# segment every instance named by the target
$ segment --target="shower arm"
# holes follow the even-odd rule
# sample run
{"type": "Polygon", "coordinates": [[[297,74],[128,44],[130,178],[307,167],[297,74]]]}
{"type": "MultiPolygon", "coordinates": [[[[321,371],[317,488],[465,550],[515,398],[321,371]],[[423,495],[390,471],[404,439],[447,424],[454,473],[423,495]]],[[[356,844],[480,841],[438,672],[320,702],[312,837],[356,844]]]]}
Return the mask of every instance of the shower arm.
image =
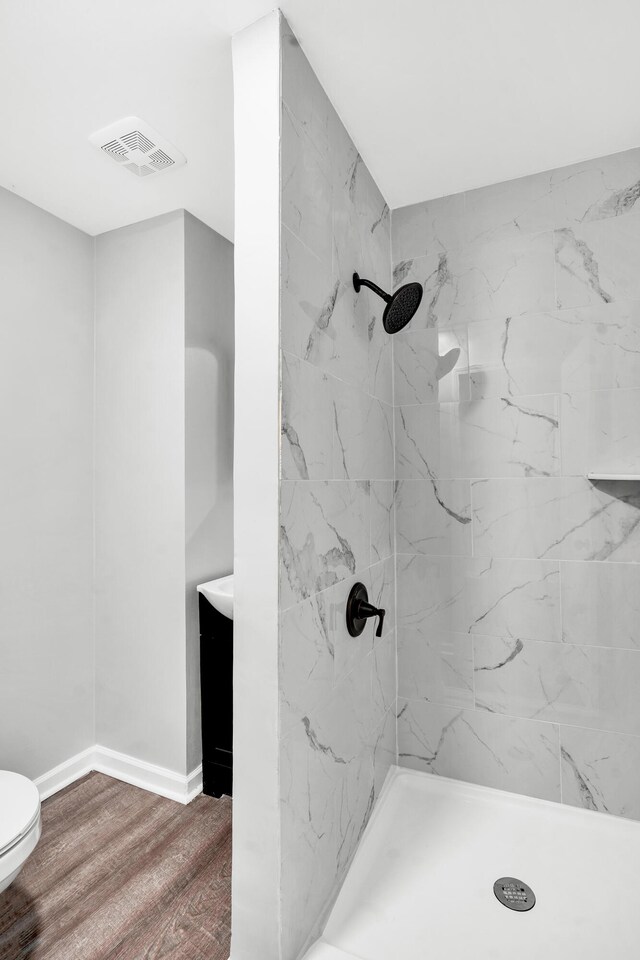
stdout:
{"type": "Polygon", "coordinates": [[[354,287],[358,293],[361,286],[366,286],[383,299],[386,303],[390,303],[392,299],[391,295],[384,292],[381,288],[371,281],[360,277],[356,274],[354,274],[354,287]]]}

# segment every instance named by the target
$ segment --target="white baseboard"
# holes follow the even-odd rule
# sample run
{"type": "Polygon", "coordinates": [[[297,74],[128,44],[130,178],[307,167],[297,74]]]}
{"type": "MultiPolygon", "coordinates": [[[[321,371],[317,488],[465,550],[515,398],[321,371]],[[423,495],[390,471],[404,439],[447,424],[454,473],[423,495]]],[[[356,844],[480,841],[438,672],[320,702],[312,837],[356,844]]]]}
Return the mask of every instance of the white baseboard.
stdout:
{"type": "Polygon", "coordinates": [[[36,779],[34,782],[39,791],[41,801],[46,799],[93,770],[93,763],[95,747],[91,747],[72,757],[36,779]]]}
{"type": "Polygon", "coordinates": [[[99,745],[95,745],[76,755],[35,780],[42,801],[93,770],[97,771],[151,792],[183,804],[189,804],[202,790],[202,765],[185,776],[170,770],[124,754],[99,745]]]}

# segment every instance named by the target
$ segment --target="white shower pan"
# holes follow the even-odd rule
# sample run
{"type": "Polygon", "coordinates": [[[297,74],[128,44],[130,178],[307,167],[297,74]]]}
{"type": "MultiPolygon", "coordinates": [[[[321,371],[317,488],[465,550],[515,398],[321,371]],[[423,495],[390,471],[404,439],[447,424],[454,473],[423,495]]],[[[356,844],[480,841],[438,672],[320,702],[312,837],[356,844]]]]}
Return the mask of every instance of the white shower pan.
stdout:
{"type": "Polygon", "coordinates": [[[393,767],[321,938],[306,955],[306,960],[546,960],[596,960],[640,956],[640,824],[628,820],[393,767]],[[503,877],[516,877],[533,889],[537,902],[529,912],[516,912],[500,904],[493,892],[494,882],[503,877]]]}

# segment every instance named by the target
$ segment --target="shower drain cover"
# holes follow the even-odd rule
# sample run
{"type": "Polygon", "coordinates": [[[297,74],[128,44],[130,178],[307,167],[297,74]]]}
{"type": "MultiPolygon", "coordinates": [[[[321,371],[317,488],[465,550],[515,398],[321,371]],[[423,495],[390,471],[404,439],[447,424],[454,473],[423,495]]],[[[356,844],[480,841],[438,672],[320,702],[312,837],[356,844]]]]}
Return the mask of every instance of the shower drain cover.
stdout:
{"type": "Polygon", "coordinates": [[[493,890],[496,897],[503,905],[514,911],[524,912],[533,908],[536,902],[535,895],[530,887],[522,881],[512,877],[502,877],[494,883],[493,890]]]}

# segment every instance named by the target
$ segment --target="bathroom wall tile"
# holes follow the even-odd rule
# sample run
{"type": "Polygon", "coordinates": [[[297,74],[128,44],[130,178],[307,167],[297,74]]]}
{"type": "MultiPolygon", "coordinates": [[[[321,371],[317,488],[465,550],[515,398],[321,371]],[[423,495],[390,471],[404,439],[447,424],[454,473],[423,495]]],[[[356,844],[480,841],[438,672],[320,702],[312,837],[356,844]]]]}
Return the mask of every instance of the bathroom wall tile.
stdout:
{"type": "Polygon", "coordinates": [[[545,172],[484,187],[466,192],[464,216],[465,228],[465,239],[467,243],[509,240],[529,234],[536,234],[551,230],[554,225],[554,207],[551,184],[551,173],[545,172]]]}
{"type": "Polygon", "coordinates": [[[464,480],[401,480],[397,482],[396,497],[396,544],[399,552],[438,555],[471,555],[471,516],[470,483],[464,480]]]}
{"type": "Polygon", "coordinates": [[[557,306],[562,307],[575,307],[590,304],[608,303],[613,301],[640,298],[640,279],[637,268],[638,258],[640,254],[640,208],[635,208],[632,212],[622,216],[582,223],[573,227],[564,227],[555,231],[556,278],[557,306]]]}
{"type": "Polygon", "coordinates": [[[395,209],[392,213],[392,246],[394,257],[398,260],[406,260],[443,253],[460,245],[465,240],[464,223],[464,193],[457,194],[395,209]]]}
{"type": "Polygon", "coordinates": [[[439,336],[437,328],[432,327],[410,333],[401,332],[397,334],[393,344],[395,380],[395,402],[401,404],[421,404],[432,403],[438,399],[438,377],[439,349],[438,342],[439,336]]]}
{"type": "Polygon", "coordinates": [[[450,254],[445,253],[397,263],[394,273],[394,286],[414,280],[423,284],[424,290],[423,301],[412,324],[415,328],[452,326],[472,321],[555,309],[554,284],[553,237],[551,233],[516,236],[509,240],[476,242],[450,254]]]}
{"type": "Polygon", "coordinates": [[[292,734],[281,742],[280,768],[281,772],[281,860],[280,895],[287,912],[287,923],[283,925],[283,947],[289,956],[297,956],[304,947],[309,930],[310,919],[319,916],[334,887],[338,844],[338,834],[335,824],[336,798],[341,782],[336,762],[329,752],[324,752],[310,741],[301,723],[292,734]]]}
{"type": "Polygon", "coordinates": [[[560,473],[558,401],[553,395],[535,397],[499,398],[456,404],[441,404],[440,427],[442,447],[441,476],[466,477],[509,477],[554,476],[560,473]]]}
{"type": "Polygon", "coordinates": [[[637,414],[640,407],[640,389],[611,390],[583,393],[565,394],[562,398],[562,467],[564,475],[583,476],[590,472],[600,471],[612,474],[640,474],[640,419],[637,414]]]}
{"type": "Polygon", "coordinates": [[[331,608],[331,589],[315,595],[283,612],[280,621],[279,675],[280,691],[280,729],[284,734],[310,710],[329,700],[332,693],[334,680],[334,657],[335,639],[332,631],[331,608]]]}
{"type": "MultiPolygon", "coordinates": [[[[369,580],[367,584],[370,602],[376,607],[385,609],[386,613],[383,626],[384,637],[394,629],[396,621],[396,593],[395,570],[395,557],[390,557],[385,560],[371,566],[369,570],[369,580]]],[[[374,625],[377,629],[377,620],[374,625]]]]}
{"type": "Polygon", "coordinates": [[[334,295],[327,305],[327,311],[320,324],[316,324],[306,342],[304,358],[338,378],[366,390],[369,380],[369,346],[368,331],[374,315],[364,298],[359,301],[350,281],[346,284],[337,280],[334,287],[334,295]]]}
{"type": "Polygon", "coordinates": [[[553,263],[553,238],[549,232],[515,237],[505,241],[487,242],[480,240],[461,251],[459,257],[452,261],[451,269],[456,285],[455,305],[448,319],[450,323],[547,310],[553,307],[554,276],[553,263]]]}
{"type": "Polygon", "coordinates": [[[281,297],[280,316],[281,344],[284,350],[319,366],[317,357],[330,356],[334,346],[331,342],[332,337],[331,320],[340,291],[338,281],[333,276],[330,262],[327,266],[292,233],[284,225],[281,231],[281,297]]]}
{"type": "MultiPolygon", "coordinates": [[[[360,156],[349,172],[349,194],[358,217],[361,260],[360,265],[365,275],[376,276],[385,291],[391,288],[390,223],[390,209],[360,156]]],[[[351,269],[349,264],[344,264],[345,273],[351,269]]]]}
{"type": "Polygon", "coordinates": [[[379,795],[391,766],[397,763],[396,711],[396,710],[395,705],[387,711],[378,729],[374,731],[373,740],[374,786],[376,800],[379,795]]]}
{"type": "Polygon", "coordinates": [[[298,130],[302,131],[313,145],[324,163],[325,171],[329,168],[330,139],[329,120],[331,107],[326,95],[308,62],[296,38],[290,29],[285,28],[282,40],[284,48],[282,59],[281,94],[288,111],[295,119],[298,130]]]}
{"type": "Polygon", "coordinates": [[[633,484],[621,482],[605,482],[594,484],[583,478],[532,478],[525,480],[480,480],[472,482],[473,542],[474,555],[481,557],[536,557],[545,559],[634,561],[640,559],[640,494],[633,484]]]}
{"type": "Polygon", "coordinates": [[[393,479],[395,474],[394,461],[394,408],[390,405],[372,398],[368,406],[366,427],[367,447],[367,469],[366,476],[371,479],[393,479]]]}
{"type": "Polygon", "coordinates": [[[636,649],[640,648],[640,564],[626,563],[600,563],[564,562],[560,569],[562,609],[563,639],[569,643],[636,649]]]}
{"type": "Polygon", "coordinates": [[[496,713],[560,722],[603,730],[640,734],[640,712],[637,708],[637,691],[640,680],[640,651],[626,650],[487,637],[475,637],[474,642],[474,662],[476,707],[496,713]]]}
{"type": "Polygon", "coordinates": [[[325,265],[332,265],[333,230],[331,185],[319,154],[311,147],[305,131],[283,102],[281,130],[281,163],[282,167],[281,210],[282,221],[325,265]]]}
{"type": "Polygon", "coordinates": [[[424,632],[497,635],[502,637],[538,639],[557,642],[561,640],[560,566],[557,561],[519,559],[509,560],[454,557],[428,557],[397,554],[397,613],[399,629],[418,629],[424,632]]]}
{"type": "Polygon", "coordinates": [[[389,710],[395,709],[396,695],[396,637],[393,629],[382,638],[377,640],[371,655],[371,693],[373,709],[379,724],[389,710]]]}
{"type": "Polygon", "coordinates": [[[393,285],[394,289],[411,282],[420,283],[424,289],[421,303],[411,322],[412,332],[433,328],[450,320],[455,304],[455,288],[454,279],[449,268],[449,255],[445,253],[438,253],[414,259],[395,262],[393,272],[393,285]]]}
{"type": "MultiPolygon", "coordinates": [[[[638,785],[618,772],[621,755],[633,769],[640,713],[632,702],[640,635],[635,599],[640,587],[640,485],[586,481],[586,472],[634,470],[640,437],[634,413],[640,395],[640,149],[393,212],[394,286],[413,280],[424,284],[424,300],[410,327],[393,340],[396,414],[398,694],[407,698],[409,713],[431,718],[429,747],[436,758],[416,762],[426,770],[447,759],[447,774],[483,783],[502,746],[483,764],[475,756],[477,724],[489,725],[508,752],[517,728],[535,741],[550,732],[549,795],[527,783],[526,761],[508,789],[559,798],[557,722],[577,741],[578,764],[563,758],[563,786],[578,804],[595,807],[629,815],[629,797],[638,785]],[[438,382],[435,365],[446,351],[441,338],[455,333],[464,346],[453,376],[438,382]],[[469,754],[451,743],[451,724],[469,739],[469,754]],[[470,481],[472,523],[465,523],[464,482],[470,481]],[[615,771],[596,780],[586,764],[605,771],[609,762],[615,771]],[[453,510],[443,492],[458,498],[453,510]]],[[[400,746],[408,736],[401,705],[398,731],[400,746]]]]}
{"type": "Polygon", "coordinates": [[[370,487],[370,494],[371,552],[370,559],[372,564],[392,556],[395,549],[394,496],[395,490],[395,483],[391,480],[372,480],[370,487]]]}
{"type": "Polygon", "coordinates": [[[640,820],[640,738],[613,733],[596,732],[575,727],[560,727],[561,753],[562,801],[570,805],[640,820]]]}
{"type": "MultiPolygon", "coordinates": [[[[375,280],[384,289],[388,288],[390,281],[390,213],[384,198],[375,184],[360,155],[341,124],[334,111],[330,121],[332,144],[332,169],[334,233],[334,267],[344,285],[351,285],[354,269],[363,277],[375,280]]],[[[382,303],[373,293],[364,290],[359,297],[364,303],[375,304],[378,310],[382,303]]]]}
{"type": "MultiPolygon", "coordinates": [[[[360,668],[379,641],[376,637],[377,620],[371,618],[360,637],[349,636],[345,616],[348,596],[354,584],[360,580],[366,586],[371,603],[386,610],[384,625],[384,639],[393,634],[395,623],[395,560],[392,556],[343,580],[282,612],[280,624],[280,648],[281,724],[286,729],[299,720],[308,711],[326,703],[333,694],[334,688],[355,669],[360,668]]],[[[395,691],[395,656],[394,652],[394,687],[395,691]]],[[[391,640],[395,652],[395,635],[391,640]]],[[[373,659],[371,669],[376,667],[373,659]]]]}
{"type": "Polygon", "coordinates": [[[324,597],[323,606],[324,620],[332,645],[334,669],[334,683],[338,684],[356,667],[361,665],[379,641],[375,634],[379,622],[373,618],[368,621],[362,634],[358,637],[353,637],[349,634],[346,623],[346,609],[348,596],[354,584],[359,581],[363,583],[367,589],[370,602],[386,610],[384,625],[384,638],[393,633],[395,622],[395,568],[394,557],[390,558],[338,583],[319,596],[324,597]]]}
{"type": "Polygon", "coordinates": [[[340,881],[345,874],[352,860],[363,832],[373,808],[375,797],[375,779],[372,748],[363,748],[359,754],[346,762],[336,805],[336,822],[338,833],[338,841],[336,861],[336,878],[340,881]]]}
{"type": "Polygon", "coordinates": [[[354,584],[359,581],[364,582],[368,589],[370,582],[369,570],[364,571],[343,580],[323,592],[327,629],[332,641],[334,670],[333,683],[337,684],[354,669],[362,664],[373,648],[374,642],[374,628],[368,626],[360,637],[354,638],[349,635],[346,624],[345,614],[348,596],[354,584]]]}
{"type": "Polygon", "coordinates": [[[336,388],[333,400],[333,474],[336,479],[358,479],[366,477],[369,457],[367,422],[372,399],[359,388],[339,380],[335,380],[336,388]]]}
{"type": "Polygon", "coordinates": [[[393,408],[370,396],[352,385],[336,380],[333,402],[333,474],[336,479],[394,479],[393,415],[393,408]]]}
{"type": "Polygon", "coordinates": [[[332,455],[334,426],[333,421],[332,390],[328,377],[316,368],[292,355],[283,353],[282,357],[281,460],[281,476],[285,479],[330,479],[333,475],[332,455]]]}
{"type": "Polygon", "coordinates": [[[447,478],[555,476],[560,474],[558,400],[554,395],[541,397],[499,398],[464,403],[397,407],[396,414],[397,477],[403,479],[436,477],[447,478]]]}
{"type": "Polygon", "coordinates": [[[551,800],[560,800],[558,727],[552,724],[492,715],[488,713],[441,706],[422,701],[400,701],[398,705],[398,741],[399,763],[412,768],[492,787],[551,800]]]}
{"type": "Polygon", "coordinates": [[[400,626],[398,632],[398,696],[412,700],[426,700],[443,705],[472,708],[474,704],[473,681],[473,654],[471,637],[465,634],[455,633],[426,623],[419,627],[400,626]]]}
{"type": "Polygon", "coordinates": [[[392,216],[392,246],[395,257],[405,260],[451,250],[480,238],[489,239],[544,231],[553,227],[605,219],[627,213],[634,208],[640,194],[640,150],[634,149],[625,152],[526,177],[396,209],[392,216]]]}
{"type": "Polygon", "coordinates": [[[338,482],[286,481],[281,484],[280,583],[280,606],[284,609],[366,568],[369,560],[369,487],[367,482],[338,482]]]}
{"type": "Polygon", "coordinates": [[[367,389],[368,393],[388,404],[393,404],[393,349],[390,335],[386,333],[382,324],[382,312],[372,316],[367,329],[369,342],[368,353],[368,382],[367,389]]]}
{"type": "Polygon", "coordinates": [[[442,460],[445,455],[444,444],[441,435],[441,418],[440,405],[434,403],[422,405],[398,406],[395,410],[395,435],[396,475],[398,479],[428,479],[440,476],[442,471],[442,460]]]}
{"type": "Polygon", "coordinates": [[[347,760],[368,754],[372,744],[372,733],[378,726],[382,718],[380,703],[372,698],[373,674],[376,666],[372,649],[363,660],[336,684],[333,697],[321,710],[316,712],[317,729],[323,741],[333,745],[337,755],[347,760]]]}
{"type": "Polygon", "coordinates": [[[289,29],[283,24],[281,180],[281,344],[284,354],[282,395],[283,435],[280,499],[280,641],[282,854],[281,899],[284,956],[298,956],[304,951],[351,859],[390,764],[395,760],[395,687],[394,577],[393,344],[382,328],[383,303],[367,290],[357,295],[351,282],[354,269],[387,289],[391,287],[390,211],[289,29]],[[364,582],[374,600],[389,610],[384,637],[375,642],[373,621],[358,639],[348,636],[344,611],[350,587],[358,580],[364,582]]]}
{"type": "Polygon", "coordinates": [[[468,327],[471,389],[471,399],[495,396],[514,396],[633,387],[640,383],[640,302],[625,301],[590,307],[479,322],[468,327]]]}
{"type": "Polygon", "coordinates": [[[437,401],[453,401],[469,399],[468,359],[467,354],[467,328],[464,326],[448,330],[439,330],[433,327],[413,332],[410,328],[395,335],[394,344],[394,379],[395,400],[396,404],[425,404],[437,401]],[[454,367],[449,370],[452,350],[460,351],[454,367]]]}
{"type": "Polygon", "coordinates": [[[554,206],[554,218],[557,225],[588,222],[624,215],[632,210],[640,197],[640,148],[631,150],[561,168],[551,173],[551,184],[554,206]]]}

